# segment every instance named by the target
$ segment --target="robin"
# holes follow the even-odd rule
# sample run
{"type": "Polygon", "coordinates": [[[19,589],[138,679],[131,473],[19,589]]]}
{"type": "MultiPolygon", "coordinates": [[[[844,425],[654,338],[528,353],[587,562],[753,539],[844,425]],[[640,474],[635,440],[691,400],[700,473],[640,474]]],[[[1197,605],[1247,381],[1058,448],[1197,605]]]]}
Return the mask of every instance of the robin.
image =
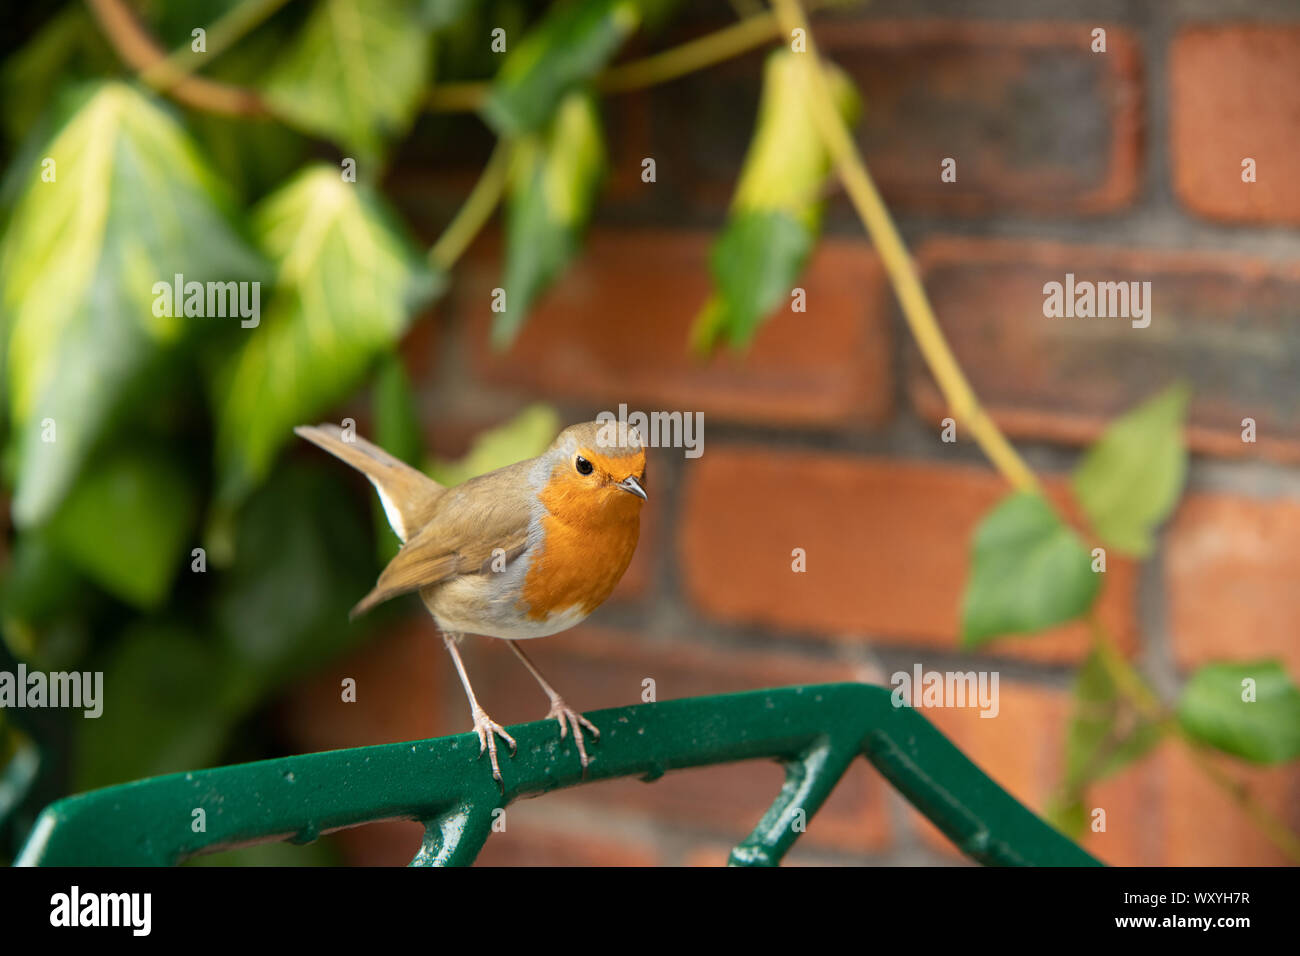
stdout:
{"type": "Polygon", "coordinates": [[[618,421],[575,424],[563,430],[545,453],[474,478],[449,489],[371,443],[330,424],[297,427],[295,432],[362,472],[375,487],[389,523],[404,545],[380,575],[376,586],[351,611],[352,618],[398,595],[417,591],[443,635],[467,695],[481,753],[488,751],[495,781],[503,787],[495,737],[501,737],[515,753],[516,741],[484,711],[476,698],[457,647],[467,632],[504,640],[548,696],[562,739],[571,726],[583,770],[588,766],[583,727],[598,741],[599,728],[568,706],[519,646],[520,641],[556,634],[581,622],[610,595],[626,570],[638,541],[640,509],[645,499],[645,450],[637,431],[618,421]]]}

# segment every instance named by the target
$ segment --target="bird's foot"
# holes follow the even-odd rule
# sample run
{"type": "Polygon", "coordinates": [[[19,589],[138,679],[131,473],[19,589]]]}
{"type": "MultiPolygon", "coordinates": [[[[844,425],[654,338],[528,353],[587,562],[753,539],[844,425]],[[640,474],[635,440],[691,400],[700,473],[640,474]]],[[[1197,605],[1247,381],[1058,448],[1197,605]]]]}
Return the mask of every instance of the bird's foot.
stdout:
{"type": "Polygon", "coordinates": [[[505,730],[502,726],[494,721],[480,708],[475,708],[472,712],[474,723],[474,729],[480,741],[480,759],[485,749],[489,754],[493,777],[504,794],[504,786],[498,762],[496,738],[498,735],[509,744],[511,756],[515,754],[517,747],[516,741],[505,730]]]}
{"type": "Polygon", "coordinates": [[[599,741],[600,730],[581,714],[568,707],[561,698],[557,697],[552,700],[552,706],[546,717],[556,719],[560,727],[560,738],[564,739],[571,725],[584,774],[589,762],[585,747],[583,727],[590,731],[594,742],[599,741]]]}

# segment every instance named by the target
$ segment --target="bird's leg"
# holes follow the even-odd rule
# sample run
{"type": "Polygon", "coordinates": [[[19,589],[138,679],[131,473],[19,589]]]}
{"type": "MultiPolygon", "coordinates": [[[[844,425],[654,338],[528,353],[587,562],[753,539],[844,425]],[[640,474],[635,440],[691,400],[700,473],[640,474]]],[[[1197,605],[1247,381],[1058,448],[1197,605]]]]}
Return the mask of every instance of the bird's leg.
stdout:
{"type": "Polygon", "coordinates": [[[558,693],[551,686],[514,640],[506,641],[526,668],[539,684],[550,700],[551,708],[546,717],[558,720],[562,740],[568,731],[568,725],[572,726],[575,742],[584,772],[588,764],[588,757],[586,752],[582,728],[586,727],[593,735],[593,740],[598,741],[600,734],[599,729],[582,715],[568,707],[558,693]]]}
{"type": "Polygon", "coordinates": [[[498,763],[497,753],[496,736],[500,736],[509,744],[512,757],[517,748],[516,742],[501,725],[491,720],[479,704],[475,696],[456,644],[455,636],[444,632],[444,642],[453,660],[470,703],[475,732],[480,740],[480,758],[485,749],[488,751],[494,778],[504,794],[504,786],[498,763]]]}

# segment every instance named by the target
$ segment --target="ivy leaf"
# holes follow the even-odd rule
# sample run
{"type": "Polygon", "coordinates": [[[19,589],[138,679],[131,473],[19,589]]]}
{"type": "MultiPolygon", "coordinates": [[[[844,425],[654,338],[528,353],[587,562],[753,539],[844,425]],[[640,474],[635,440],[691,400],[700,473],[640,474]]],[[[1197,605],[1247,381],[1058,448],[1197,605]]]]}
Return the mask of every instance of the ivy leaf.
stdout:
{"type": "Polygon", "coordinates": [[[640,10],[635,0],[574,0],[552,6],[539,25],[508,53],[482,111],[487,122],[501,136],[515,136],[538,131],[549,122],[565,96],[596,74],[613,56],[640,22],[640,10]]]}
{"type": "Polygon", "coordinates": [[[372,408],[375,430],[374,441],[395,457],[416,467],[424,452],[423,436],[415,396],[408,376],[400,358],[392,354],[386,354],[380,359],[372,393],[372,408]]]}
{"type": "Polygon", "coordinates": [[[534,300],[576,255],[607,166],[598,111],[590,96],[574,92],[561,104],[554,121],[544,135],[525,137],[516,143],[509,173],[505,264],[504,269],[505,311],[495,313],[492,338],[496,347],[504,347],[514,340],[534,300]]]}
{"type": "Polygon", "coordinates": [[[72,77],[81,83],[110,72],[118,68],[118,62],[84,5],[66,5],[50,18],[34,36],[8,58],[0,71],[0,98],[3,102],[3,125],[12,142],[22,141],[33,128],[49,104],[56,100],[56,91],[72,77]]]}
{"type": "MultiPolygon", "coordinates": [[[[779,49],[767,58],[757,125],[742,169],[726,227],[714,247],[709,263],[716,290],[697,318],[692,334],[693,349],[707,353],[722,339],[737,347],[748,345],[764,317],[789,295],[820,234],[823,205],[822,194],[831,161],[805,103],[802,55],[779,49]]],[[[838,68],[827,65],[827,78],[837,109],[847,122],[859,111],[859,99],[849,80],[838,68]]]]}
{"type": "Polygon", "coordinates": [[[1089,784],[1112,774],[1150,750],[1160,738],[1160,728],[1144,718],[1120,695],[1098,652],[1094,650],[1080,669],[1074,682],[1074,712],[1069,726],[1066,749],[1066,790],[1076,792],[1089,784]]]}
{"type": "Polygon", "coordinates": [[[1195,739],[1224,752],[1261,764],[1279,764],[1300,756],[1300,692],[1277,660],[1243,663],[1215,663],[1203,667],[1193,674],[1183,691],[1178,710],[1178,719],[1185,731],[1195,739]],[[1253,682],[1254,700],[1245,700],[1247,680],[1253,682]]]}
{"type": "Polygon", "coordinates": [[[394,347],[415,309],[429,298],[438,284],[377,197],[366,185],[343,182],[336,168],[317,166],[306,171],[264,201],[254,214],[255,233],[278,269],[276,290],[257,327],[246,331],[247,341],[217,372],[212,389],[217,406],[217,459],[222,500],[235,501],[266,475],[277,451],[291,435],[292,426],[316,418],[353,391],[376,356],[394,347]]]}
{"type": "Polygon", "coordinates": [[[710,254],[710,271],[716,291],[698,317],[692,333],[693,346],[697,352],[709,352],[720,338],[726,338],[734,347],[744,347],[750,343],[763,318],[787,297],[804,267],[816,241],[815,231],[784,210],[734,210],[710,254]]]}
{"type": "Polygon", "coordinates": [[[127,85],[108,82],[80,95],[78,108],[36,155],[54,160],[54,182],[44,182],[39,159],[25,175],[26,184],[0,247],[0,316],[5,330],[7,387],[14,441],[19,460],[12,516],[21,528],[47,520],[65,496],[89,452],[124,397],[159,356],[182,341],[197,325],[230,320],[155,316],[153,286],[183,273],[186,282],[229,281],[258,276],[264,266],[231,229],[223,207],[224,194],[191,144],[169,114],[127,85]]]}
{"type": "Polygon", "coordinates": [[[1091,568],[1089,555],[1076,535],[1059,518],[1040,494],[1020,492],[1009,495],[979,524],[974,537],[972,571],[964,599],[962,634],[963,645],[972,648],[1001,635],[1034,633],[1081,616],[1093,603],[1101,583],[1091,568]]]}
{"type": "Polygon", "coordinates": [[[320,0],[297,37],[264,81],[264,93],[276,112],[303,130],[332,138],[358,151],[366,159],[379,157],[384,141],[408,130],[431,72],[432,46],[429,34],[422,27],[424,13],[418,0],[320,0]]]}
{"type": "Polygon", "coordinates": [[[1145,557],[1153,549],[1153,530],[1169,515],[1179,498],[1187,470],[1187,455],[1182,432],[1191,390],[1181,383],[1169,388],[1112,423],[1085,455],[1074,476],[1073,487],[1092,527],[1105,544],[1132,555],[1145,557]]]}
{"type": "Polygon", "coordinates": [[[540,454],[547,449],[561,429],[559,415],[552,407],[542,404],[535,404],[527,407],[510,421],[478,436],[467,454],[457,461],[434,460],[428,470],[429,475],[445,486],[458,485],[473,477],[540,454]]]}
{"type": "Polygon", "coordinates": [[[292,465],[279,469],[266,484],[251,495],[237,516],[235,530],[236,563],[221,576],[213,618],[222,644],[236,662],[254,700],[333,657],[365,635],[365,628],[349,624],[348,611],[373,584],[375,572],[371,532],[349,489],[350,478],[342,470],[292,465]]]}
{"type": "Polygon", "coordinates": [[[141,608],[154,608],[163,600],[183,562],[183,545],[197,518],[197,499],[188,474],[173,458],[157,450],[116,449],[90,467],[49,524],[50,539],[61,553],[79,570],[114,595],[141,608]]]}
{"type": "Polygon", "coordinates": [[[96,719],[75,720],[77,733],[73,764],[73,778],[76,790],[87,790],[171,772],[200,769],[217,762],[233,727],[247,705],[246,686],[221,648],[182,628],[148,623],[138,625],[115,643],[103,668],[103,713],[96,719]]]}

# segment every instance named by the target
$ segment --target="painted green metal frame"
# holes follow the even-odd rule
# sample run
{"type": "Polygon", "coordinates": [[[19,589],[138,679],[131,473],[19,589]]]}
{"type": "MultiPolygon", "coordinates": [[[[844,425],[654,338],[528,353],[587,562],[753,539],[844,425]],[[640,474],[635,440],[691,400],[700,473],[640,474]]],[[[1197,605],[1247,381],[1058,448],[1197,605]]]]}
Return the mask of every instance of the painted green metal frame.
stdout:
{"type": "Polygon", "coordinates": [[[65,798],[44,809],[16,863],[20,865],[173,865],[199,854],[270,840],[310,841],[329,831],[396,817],[423,821],[427,834],[411,865],[467,865],[473,861],[491,831],[495,811],[516,799],[586,782],[635,775],[651,781],[671,770],[756,758],[774,758],[785,763],[786,782],[751,835],[731,852],[731,865],[776,866],[799,835],[798,819],[810,820],[853,760],[862,755],[971,859],[990,865],[1097,866],[1099,862],[1025,808],[973,764],[915,709],[894,707],[888,688],[847,683],[792,687],[616,708],[589,714],[603,732],[584,779],[571,736],[562,741],[552,720],[509,727],[519,746],[516,757],[502,760],[505,793],[494,783],[473,734],[297,756],[153,778],[65,798]],[[198,808],[205,810],[206,829],[193,831],[198,808]]]}

